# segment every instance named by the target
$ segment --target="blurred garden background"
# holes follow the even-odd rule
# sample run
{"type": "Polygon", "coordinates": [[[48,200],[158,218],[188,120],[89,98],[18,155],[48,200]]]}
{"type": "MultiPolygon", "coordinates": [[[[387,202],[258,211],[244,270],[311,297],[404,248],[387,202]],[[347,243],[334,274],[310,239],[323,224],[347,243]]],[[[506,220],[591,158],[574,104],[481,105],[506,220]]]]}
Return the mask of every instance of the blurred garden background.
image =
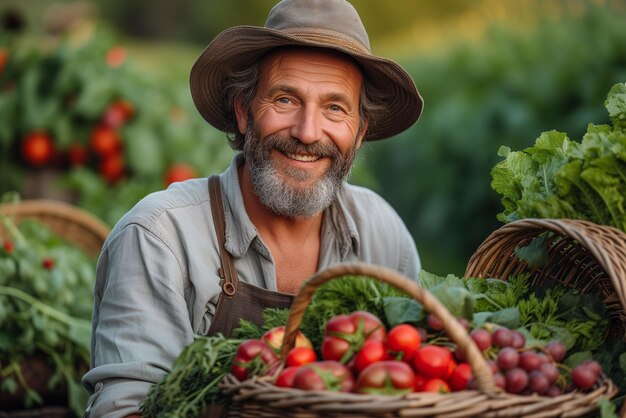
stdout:
{"type": "MultiPolygon", "coordinates": [[[[466,262],[482,240],[501,224],[496,218],[503,205],[491,186],[491,168],[503,158],[497,155],[501,145],[520,150],[532,145],[542,132],[555,129],[579,141],[589,124],[609,123],[604,101],[611,86],[626,79],[626,0],[530,0],[519,2],[488,0],[395,0],[388,2],[353,0],[369,31],[373,53],[395,59],[409,70],[425,100],[425,110],[418,124],[397,137],[363,146],[351,181],[374,189],[396,208],[414,235],[425,269],[436,274],[463,273],[466,262]]],[[[223,171],[233,155],[223,134],[213,129],[196,113],[188,89],[188,72],[199,54],[213,36],[229,26],[240,24],[262,25],[275,0],[183,1],[84,1],[4,0],[0,4],[0,195],[17,190],[23,199],[45,197],[70,201],[94,214],[111,226],[142,197],[178,179],[223,171]]]]}

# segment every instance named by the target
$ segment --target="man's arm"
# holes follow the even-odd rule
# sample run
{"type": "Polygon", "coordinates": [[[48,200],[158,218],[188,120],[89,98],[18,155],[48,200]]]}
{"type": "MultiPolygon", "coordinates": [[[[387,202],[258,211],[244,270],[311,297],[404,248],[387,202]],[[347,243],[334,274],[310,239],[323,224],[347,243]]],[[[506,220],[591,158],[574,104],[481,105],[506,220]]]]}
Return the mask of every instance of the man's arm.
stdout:
{"type": "Polygon", "coordinates": [[[88,405],[89,417],[108,418],[119,418],[138,413],[140,403],[145,397],[151,385],[159,381],[168,370],[185,345],[194,340],[184,293],[184,288],[180,264],[171,250],[161,239],[140,226],[132,224],[127,226],[109,241],[99,260],[96,284],[91,356],[92,368],[83,378],[83,385],[94,392],[88,405]]]}

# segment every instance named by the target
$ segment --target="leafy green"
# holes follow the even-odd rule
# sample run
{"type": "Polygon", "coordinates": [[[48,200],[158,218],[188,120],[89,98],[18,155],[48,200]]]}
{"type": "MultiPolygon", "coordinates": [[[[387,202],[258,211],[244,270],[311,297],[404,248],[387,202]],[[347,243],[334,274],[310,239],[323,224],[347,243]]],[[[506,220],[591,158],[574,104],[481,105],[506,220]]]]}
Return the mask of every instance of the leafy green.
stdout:
{"type": "Polygon", "coordinates": [[[542,133],[533,146],[517,152],[503,146],[498,154],[505,158],[492,169],[492,188],[500,194],[504,211],[497,216],[501,221],[508,222],[524,218],[558,218],[585,219],[599,224],[608,225],[626,231],[626,126],[625,83],[614,85],[609,92],[605,104],[613,125],[589,125],[581,142],[571,141],[564,132],[551,131],[542,133]]]}
{"type": "Polygon", "coordinates": [[[49,388],[53,389],[63,385],[67,388],[68,404],[76,416],[81,416],[89,396],[79,381],[89,365],[93,281],[95,276],[95,259],[62,239],[37,220],[25,219],[17,225],[8,217],[0,214],[0,220],[7,234],[1,239],[0,260],[0,357],[2,361],[0,372],[0,391],[14,393],[19,387],[25,391],[23,406],[30,407],[43,403],[43,397],[30,387],[22,372],[23,362],[28,362],[34,356],[42,358],[53,368],[53,374],[46,383],[49,388]],[[46,268],[45,260],[52,260],[46,268]]]}

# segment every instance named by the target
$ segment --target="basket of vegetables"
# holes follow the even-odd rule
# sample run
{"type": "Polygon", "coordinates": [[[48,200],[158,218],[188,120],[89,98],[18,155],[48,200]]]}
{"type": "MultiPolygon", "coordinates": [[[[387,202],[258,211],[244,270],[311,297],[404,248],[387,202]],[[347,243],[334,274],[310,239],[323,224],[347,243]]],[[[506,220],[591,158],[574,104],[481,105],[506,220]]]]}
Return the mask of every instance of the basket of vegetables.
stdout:
{"type": "MultiPolygon", "coordinates": [[[[284,338],[277,353],[262,344],[263,340],[243,340],[235,352],[230,371],[222,380],[220,389],[228,397],[228,416],[249,417],[349,417],[426,416],[449,417],[540,417],[585,416],[598,412],[599,404],[612,398],[617,392],[615,384],[602,371],[600,364],[591,358],[572,368],[564,364],[565,344],[557,340],[541,341],[519,327],[507,327],[504,320],[495,317],[478,319],[474,303],[476,298],[467,296],[484,279],[462,283],[458,286],[432,287],[433,292],[397,272],[378,266],[357,263],[338,265],[319,272],[305,282],[295,298],[286,320],[284,338]],[[307,350],[297,343],[305,313],[319,287],[345,275],[373,279],[400,290],[405,296],[386,301],[387,319],[380,319],[375,313],[360,310],[335,316],[322,323],[321,340],[314,344],[309,356],[296,354],[307,350]],[[395,311],[393,325],[389,324],[389,313],[395,311]]],[[[497,280],[502,287],[492,294],[506,294],[507,285],[497,280]]],[[[419,278],[427,282],[433,278],[424,275],[419,278]]]]}
{"type": "Polygon", "coordinates": [[[33,417],[66,418],[81,416],[89,394],[81,387],[80,380],[88,367],[92,308],[96,258],[109,229],[93,215],[67,203],[45,200],[27,201],[0,204],[0,417],[28,418],[33,417]]]}

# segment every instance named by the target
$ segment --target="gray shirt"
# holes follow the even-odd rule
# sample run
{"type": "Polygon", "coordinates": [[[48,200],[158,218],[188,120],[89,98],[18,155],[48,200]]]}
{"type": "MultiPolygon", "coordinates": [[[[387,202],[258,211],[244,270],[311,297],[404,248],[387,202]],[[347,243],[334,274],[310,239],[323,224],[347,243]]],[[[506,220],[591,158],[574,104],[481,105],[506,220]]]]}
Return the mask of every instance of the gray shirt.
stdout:
{"type": "MultiPolygon", "coordinates": [[[[152,385],[164,376],[184,347],[192,342],[195,334],[207,334],[220,291],[218,244],[212,218],[206,178],[175,183],[166,190],[153,193],[144,198],[117,223],[104,244],[97,267],[91,348],[91,370],[83,377],[83,384],[91,394],[86,417],[122,417],[139,412],[139,405],[152,385]]],[[[338,263],[359,261],[383,265],[396,270],[411,278],[416,278],[420,264],[414,241],[403,222],[389,204],[372,191],[346,183],[333,204],[324,212],[319,269],[338,263]]],[[[229,167],[220,177],[224,198],[226,229],[226,248],[234,258],[239,279],[272,290],[276,290],[275,264],[269,251],[245,211],[237,173],[241,158],[236,156],[229,167]]]]}

